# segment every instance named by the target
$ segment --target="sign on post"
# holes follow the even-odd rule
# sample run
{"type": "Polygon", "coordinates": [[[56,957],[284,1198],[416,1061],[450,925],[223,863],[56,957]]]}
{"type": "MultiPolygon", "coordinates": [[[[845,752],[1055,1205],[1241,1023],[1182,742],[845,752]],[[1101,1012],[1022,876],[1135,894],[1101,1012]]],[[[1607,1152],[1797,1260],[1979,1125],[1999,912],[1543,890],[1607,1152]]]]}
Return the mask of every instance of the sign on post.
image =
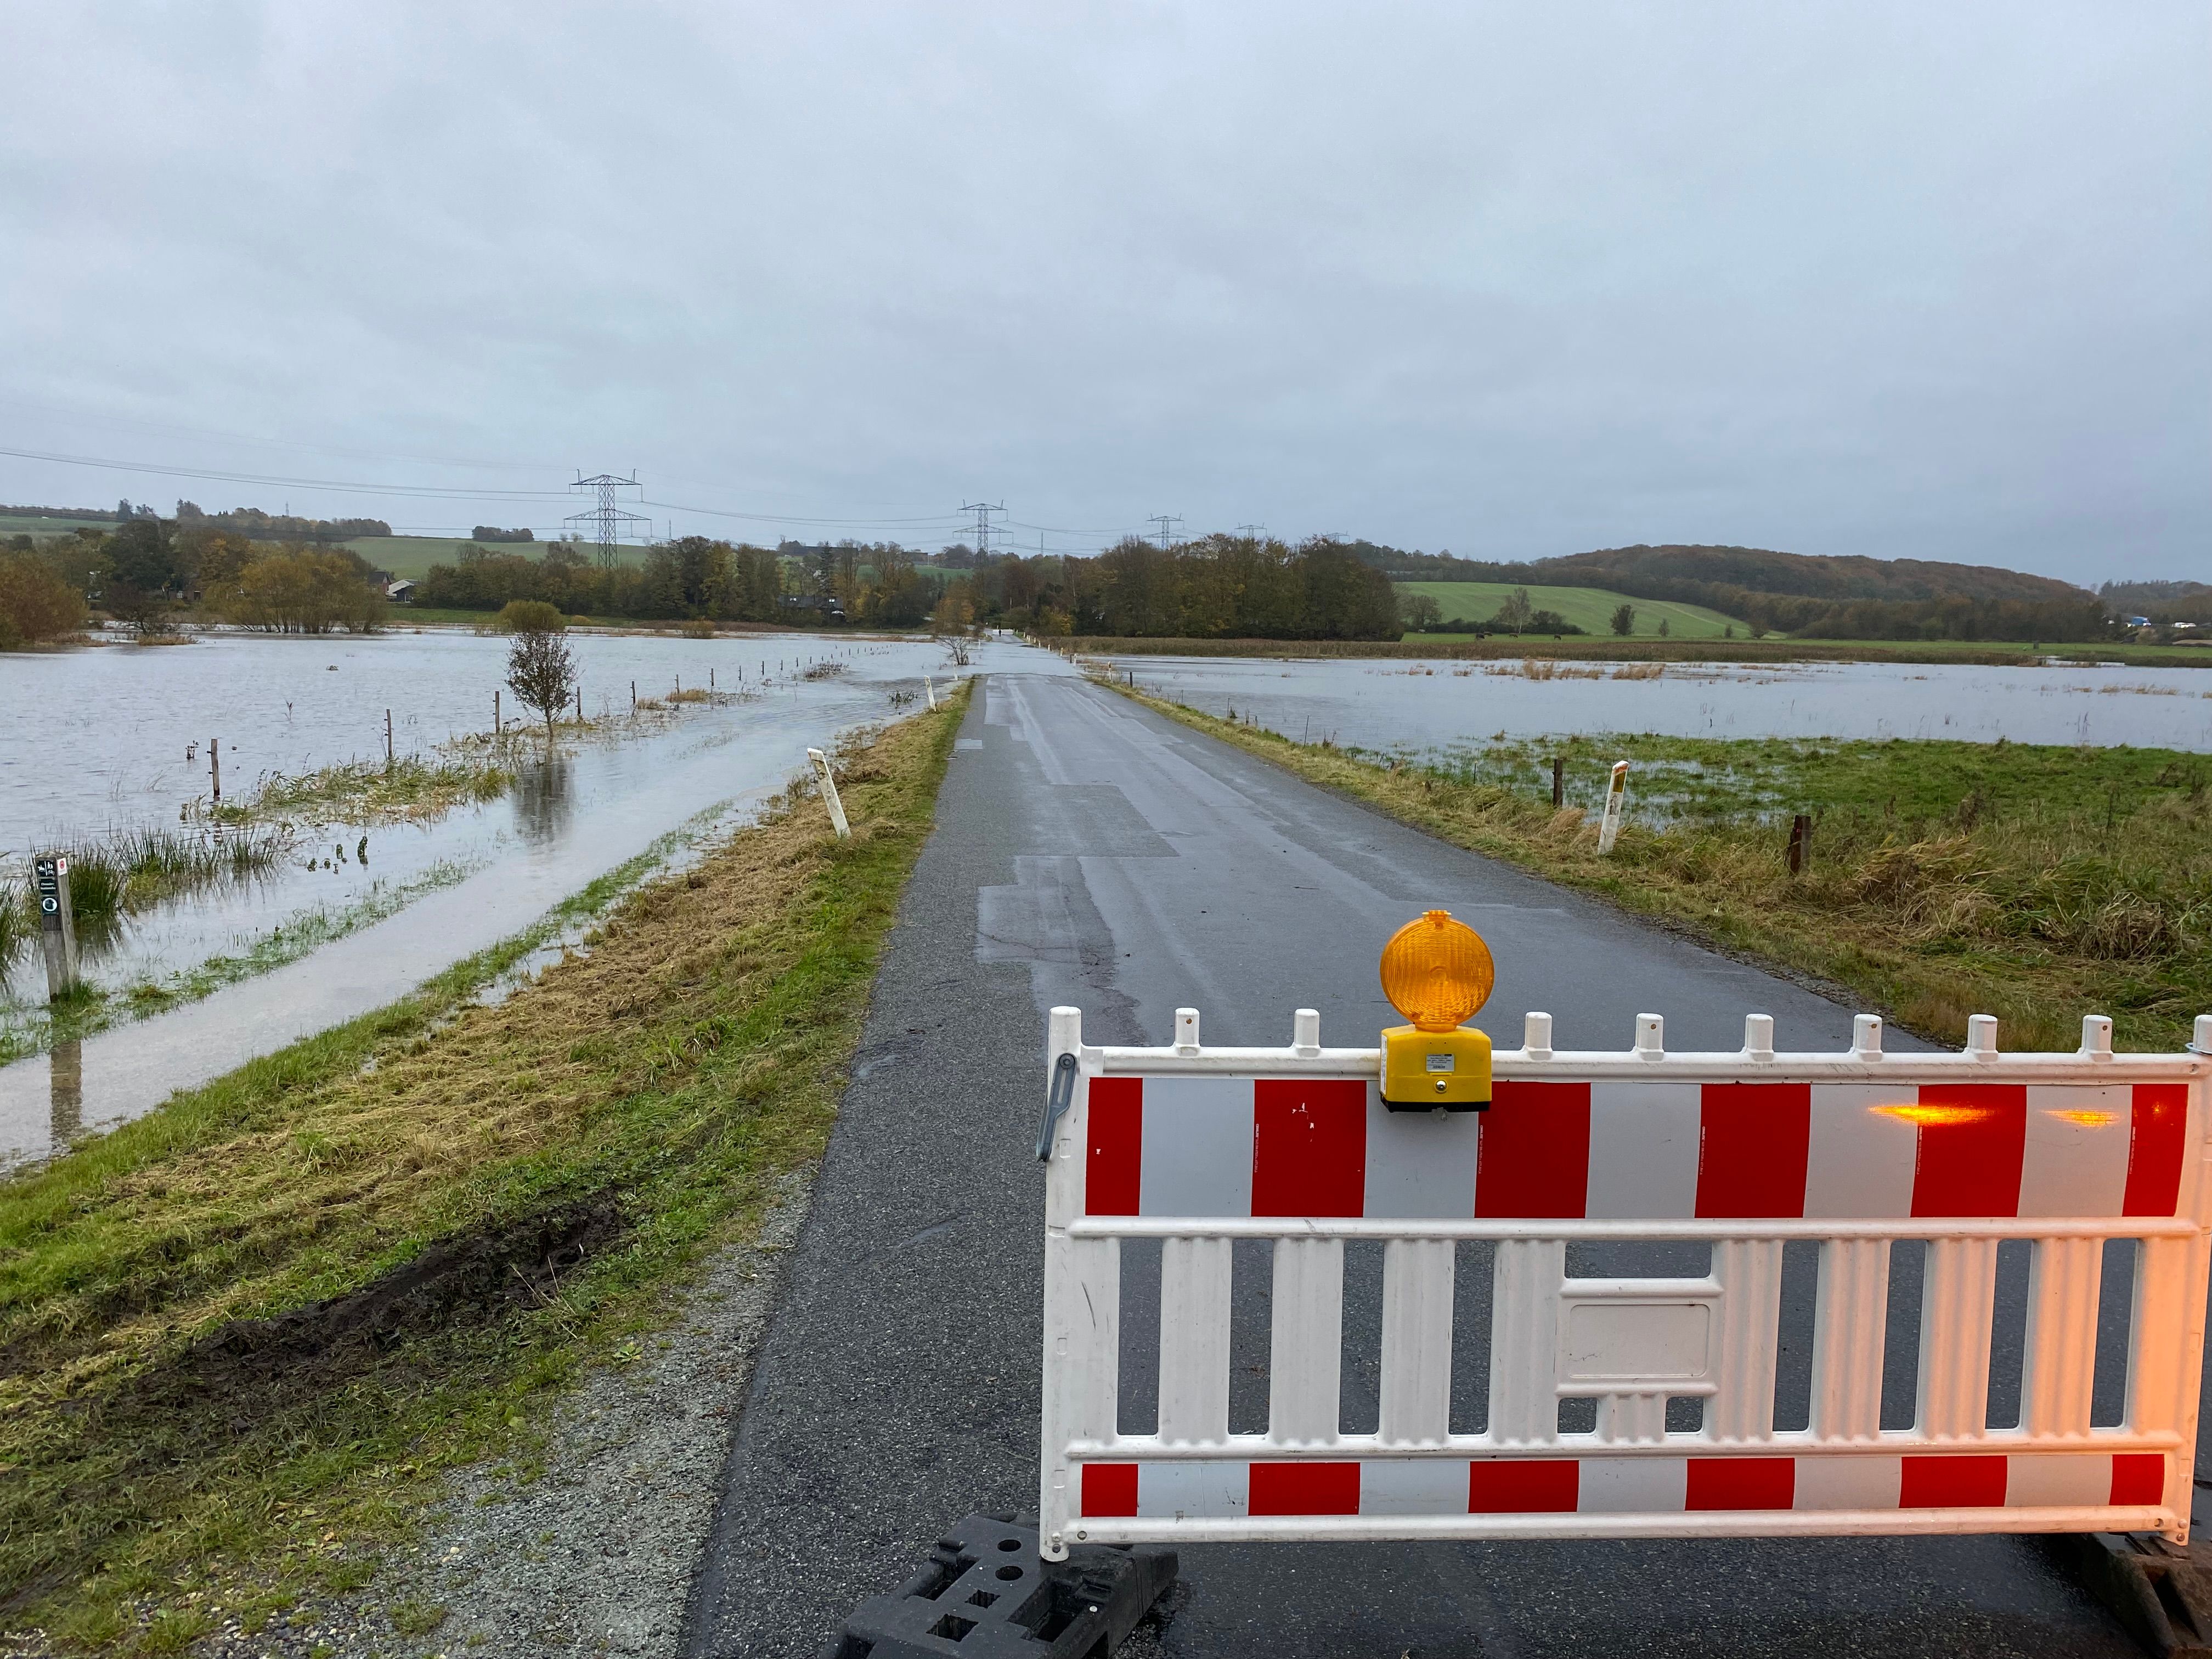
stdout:
{"type": "Polygon", "coordinates": [[[50,1000],[60,1000],[76,985],[77,978],[77,957],[70,892],[68,860],[64,854],[46,854],[33,858],[33,887],[38,902],[50,1000]]]}

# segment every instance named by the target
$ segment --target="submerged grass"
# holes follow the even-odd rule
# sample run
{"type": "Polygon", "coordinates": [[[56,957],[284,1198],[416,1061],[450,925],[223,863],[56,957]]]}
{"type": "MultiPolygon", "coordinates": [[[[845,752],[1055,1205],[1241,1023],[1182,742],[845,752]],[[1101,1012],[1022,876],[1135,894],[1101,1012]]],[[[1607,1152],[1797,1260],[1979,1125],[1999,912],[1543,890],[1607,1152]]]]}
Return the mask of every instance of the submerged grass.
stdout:
{"type": "Polygon", "coordinates": [[[1473,850],[1500,857],[1703,938],[1725,950],[1831,981],[1923,1036],[1956,1042],[1973,1012],[1997,1014],[2006,1048],[2072,1049],[2085,1013],[2111,1014],[2122,1047],[2172,1051],[2186,1044],[2193,1016],[2212,1010],[2212,759],[2174,751],[1898,741],[1717,740],[1640,736],[1498,743],[1443,755],[1371,756],[1292,740],[1121,689],[1124,695],[1473,850]],[[1609,859],[1595,853],[1596,817],[1611,761],[1630,759],[1632,813],[1609,859]],[[1801,812],[1813,819],[1809,858],[1799,877],[1786,868],[1790,820],[1801,812]],[[1550,762],[1565,759],[1566,805],[1551,805],[1550,762]]]}
{"type": "Polygon", "coordinates": [[[459,883],[482,864],[441,860],[404,882],[378,881],[356,902],[337,908],[320,903],[300,910],[260,934],[238,951],[213,956],[191,968],[159,978],[145,977],[111,990],[84,981],[73,998],[58,1005],[16,1000],[0,1001],[0,1065],[51,1048],[55,1042],[73,1041],[201,999],[223,988],[275,969],[400,911],[422,896],[459,883]]]}
{"type": "MultiPolygon", "coordinates": [[[[83,837],[58,848],[69,860],[70,908],[80,943],[95,948],[111,938],[128,917],[182,895],[252,881],[274,869],[291,850],[291,838],[281,827],[253,826],[179,831],[160,828],[133,828],[95,838],[83,837]]],[[[29,880],[0,876],[0,981],[20,964],[39,929],[29,880]]]]}
{"type": "Polygon", "coordinates": [[[653,1321],[702,1250],[750,1226],[777,1178],[819,1153],[898,896],[926,834],[962,701],[844,750],[840,783],[854,837],[832,842],[812,803],[795,797],[684,873],[649,884],[616,909],[584,955],[568,957],[495,1007],[463,1005],[544,941],[542,930],[460,965],[398,1004],[253,1063],[0,1189],[0,1619],[76,1644],[158,1650],[176,1620],[270,1604],[310,1582],[361,1584],[376,1545],[401,1534],[444,1468],[525,1442],[533,1401],[653,1321]]]}
{"type": "Polygon", "coordinates": [[[517,768],[504,756],[496,752],[448,758],[402,757],[391,762],[354,760],[300,775],[273,775],[262,779],[248,799],[214,807],[209,815],[218,822],[242,823],[258,820],[297,819],[313,823],[421,822],[440,817],[458,806],[495,799],[514,785],[517,768]]]}

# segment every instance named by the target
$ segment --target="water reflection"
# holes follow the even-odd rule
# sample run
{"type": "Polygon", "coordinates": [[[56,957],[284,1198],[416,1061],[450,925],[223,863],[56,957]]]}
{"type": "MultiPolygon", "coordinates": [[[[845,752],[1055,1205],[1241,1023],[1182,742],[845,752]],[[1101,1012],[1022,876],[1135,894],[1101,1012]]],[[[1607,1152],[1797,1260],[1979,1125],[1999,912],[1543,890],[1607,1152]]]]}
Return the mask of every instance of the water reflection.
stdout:
{"type": "Polygon", "coordinates": [[[1208,713],[1254,722],[1294,739],[1389,751],[1444,750],[1483,740],[1624,732],[1702,738],[1898,738],[2155,747],[2212,752],[2212,674],[2197,669],[2090,665],[2030,667],[1905,663],[1696,664],[1636,665],[1496,661],[1134,658],[1111,659],[1116,677],[1208,713]]]}
{"type": "Polygon", "coordinates": [[[51,1146],[57,1153],[74,1143],[82,1131],[82,1043],[74,1040],[55,1044],[50,1054],[51,1146]]]}
{"type": "Polygon", "coordinates": [[[574,803],[573,769],[569,758],[556,752],[523,764],[518,769],[513,793],[516,828],[524,839],[536,845],[556,838],[568,826],[573,816],[574,803]]]}

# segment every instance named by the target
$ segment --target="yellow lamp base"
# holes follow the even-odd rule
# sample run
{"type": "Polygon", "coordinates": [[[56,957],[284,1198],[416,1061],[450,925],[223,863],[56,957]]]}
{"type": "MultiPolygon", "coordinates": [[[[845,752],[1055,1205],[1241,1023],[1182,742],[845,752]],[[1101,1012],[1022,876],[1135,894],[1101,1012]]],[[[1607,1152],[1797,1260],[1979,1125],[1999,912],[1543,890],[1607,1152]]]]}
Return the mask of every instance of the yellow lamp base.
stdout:
{"type": "Polygon", "coordinates": [[[1466,1026],[1445,1031],[1423,1031],[1408,1024],[1382,1030],[1382,1100],[1394,1110],[1443,1109],[1454,1111],[1482,1110],[1492,1100],[1492,1041],[1486,1033],[1466,1026]]]}

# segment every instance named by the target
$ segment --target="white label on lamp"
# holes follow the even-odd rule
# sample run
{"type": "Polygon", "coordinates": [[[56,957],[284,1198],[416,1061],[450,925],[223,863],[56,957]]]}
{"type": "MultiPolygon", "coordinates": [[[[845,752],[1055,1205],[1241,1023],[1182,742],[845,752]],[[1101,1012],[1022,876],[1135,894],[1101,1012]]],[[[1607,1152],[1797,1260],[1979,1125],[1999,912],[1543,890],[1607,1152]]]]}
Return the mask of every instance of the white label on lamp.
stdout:
{"type": "Polygon", "coordinates": [[[1455,1071],[1455,1057],[1449,1053],[1431,1053],[1425,1055],[1426,1070],[1431,1073],[1452,1073],[1455,1071]]]}

